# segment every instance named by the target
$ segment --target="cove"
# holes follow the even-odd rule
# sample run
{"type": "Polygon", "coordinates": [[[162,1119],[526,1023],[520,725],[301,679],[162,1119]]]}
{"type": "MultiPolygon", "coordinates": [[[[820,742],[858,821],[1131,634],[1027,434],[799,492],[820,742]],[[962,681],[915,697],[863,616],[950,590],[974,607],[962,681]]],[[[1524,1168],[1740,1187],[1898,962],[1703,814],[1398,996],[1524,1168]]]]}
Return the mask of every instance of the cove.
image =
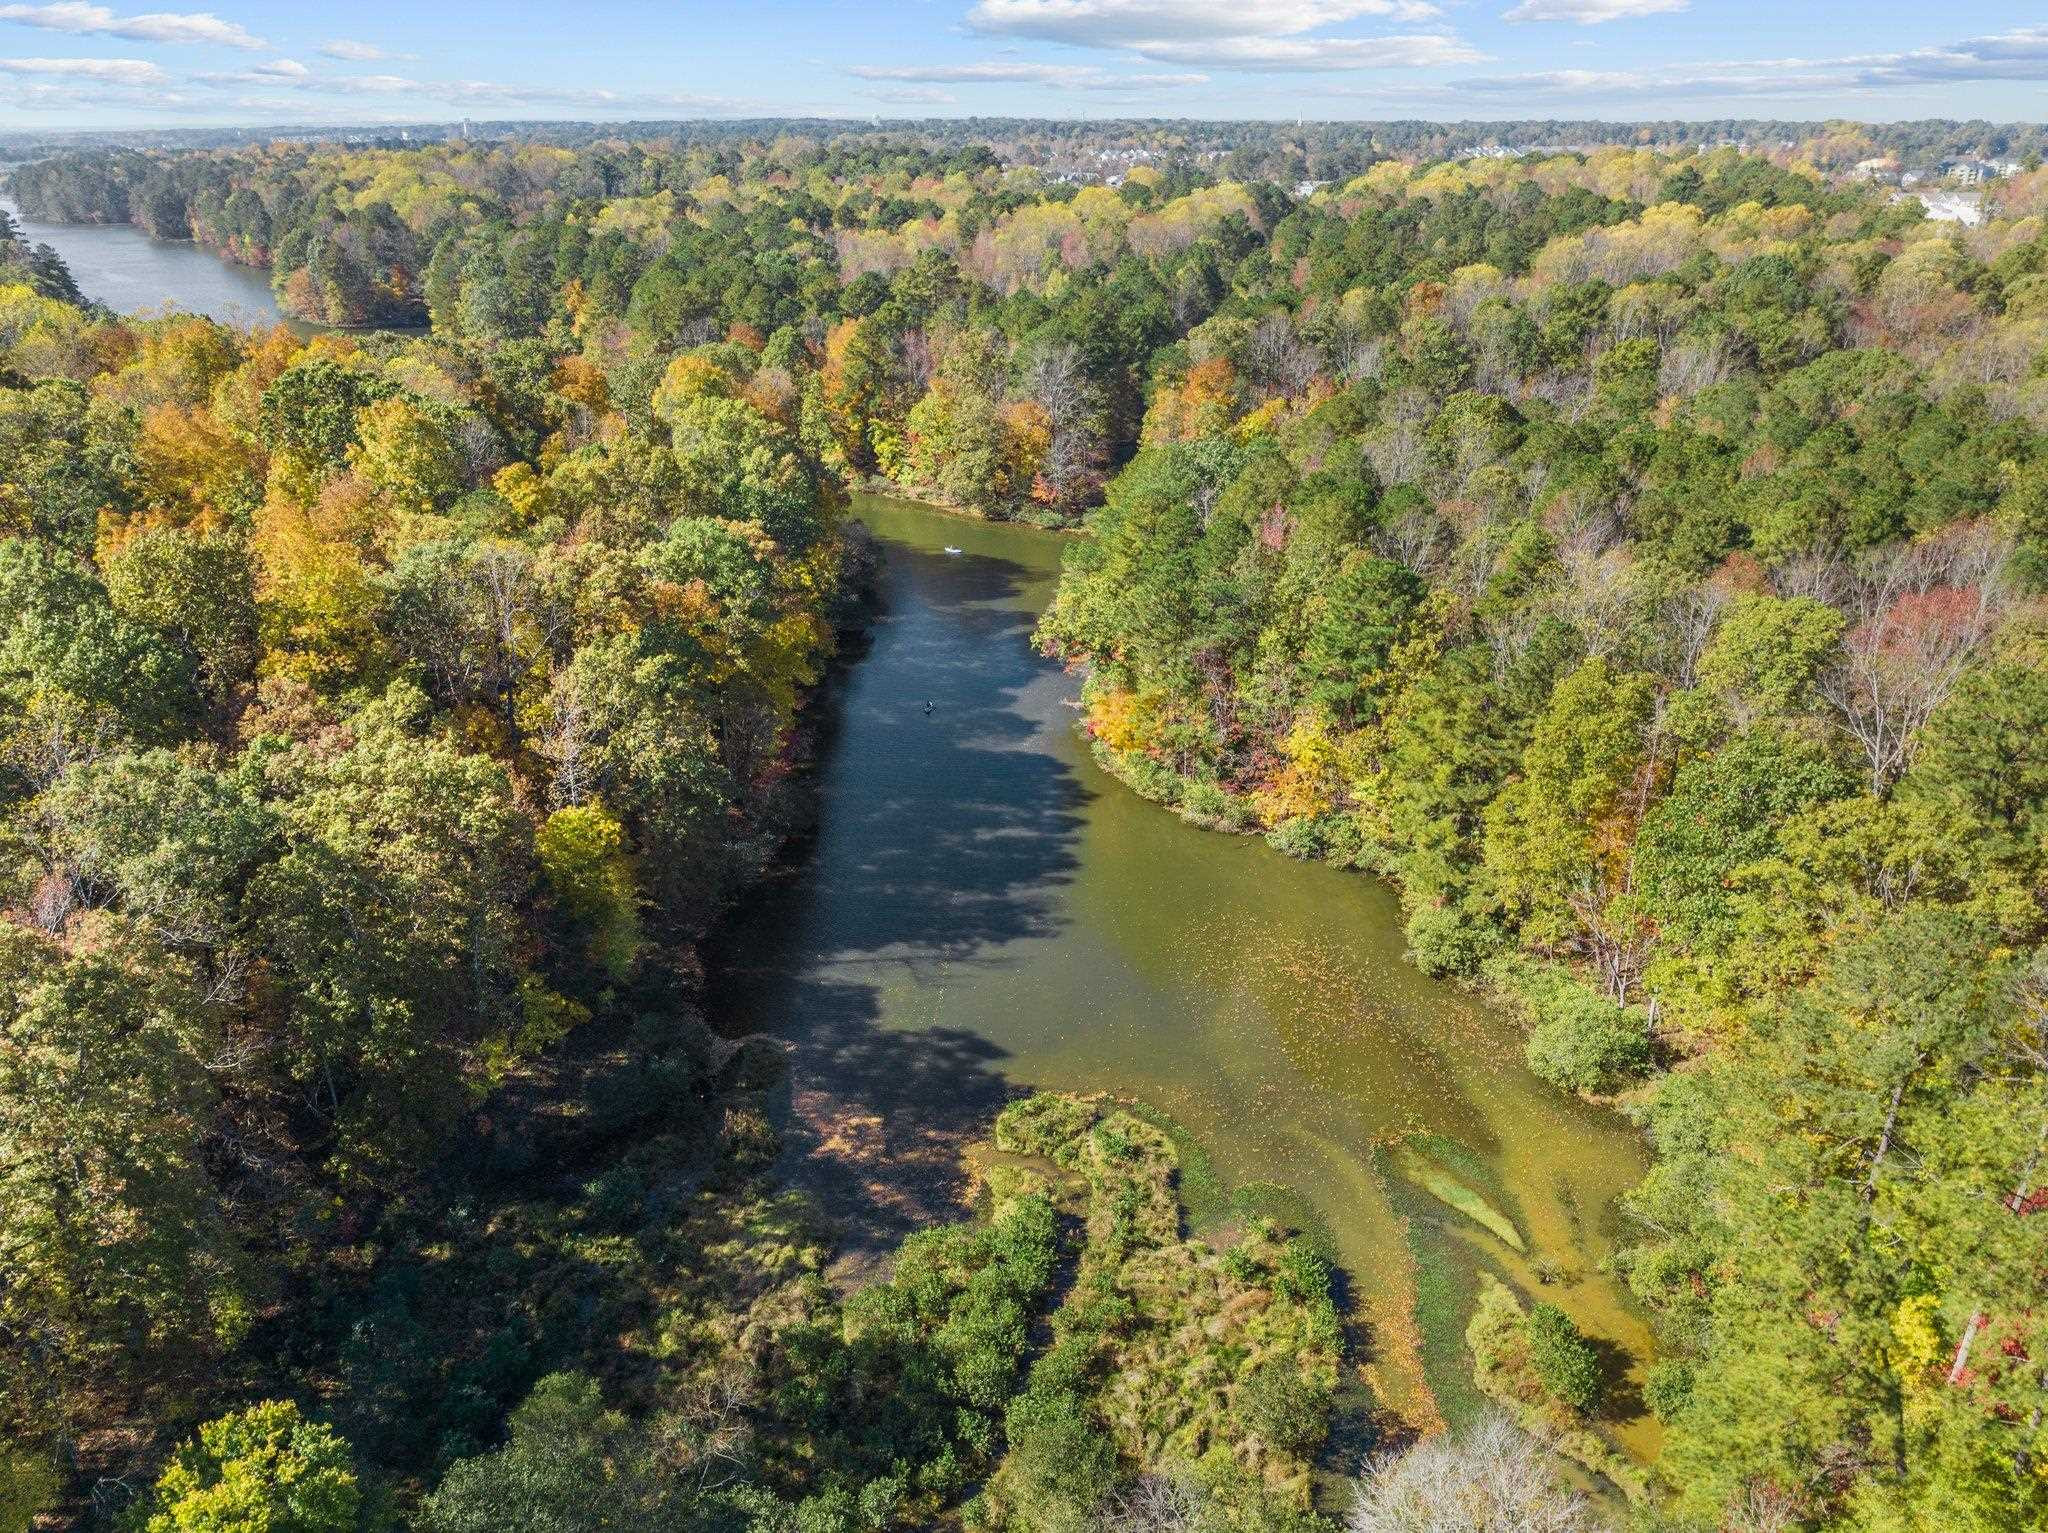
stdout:
{"type": "Polygon", "coordinates": [[[84,297],[123,314],[152,309],[167,303],[224,323],[275,324],[285,319],[271,291],[268,272],[236,266],[191,243],[156,240],[130,224],[50,224],[23,220],[13,199],[0,196],[0,208],[12,215],[30,243],[51,245],[64,260],[84,297]]]}
{"type": "MultiPolygon", "coordinates": [[[[1139,1097],[1183,1126],[1229,1182],[1291,1188],[1334,1245],[1366,1332],[1361,1374],[1381,1402],[1419,1426],[1476,1410],[1462,1337],[1480,1271],[1562,1307],[1639,1382],[1648,1329],[1604,1267],[1618,1241],[1614,1202],[1644,1171],[1644,1147],[1623,1119],[1556,1092],[1523,1068],[1519,1028],[1474,997],[1426,978],[1406,962],[1395,896],[1373,879],[1287,858],[1255,839],[1201,831],[1132,793],[1096,767],[1075,723],[1075,680],[1032,650],[1030,632],[1056,585],[1063,538],[1029,528],[977,522],[903,502],[863,496],[854,507],[886,556],[871,643],[826,704],[815,843],[720,935],[711,955],[711,1013],[723,1027],[787,1039],[792,1061],[782,1109],[786,1170],[841,1224],[853,1263],[929,1220],[958,1217],[956,1159],[1011,1094],[1032,1087],[1139,1097]]],[[[1614,1435],[1639,1458],[1655,1451],[1657,1428],[1640,1406],[1621,1405],[1614,1435]]]]}

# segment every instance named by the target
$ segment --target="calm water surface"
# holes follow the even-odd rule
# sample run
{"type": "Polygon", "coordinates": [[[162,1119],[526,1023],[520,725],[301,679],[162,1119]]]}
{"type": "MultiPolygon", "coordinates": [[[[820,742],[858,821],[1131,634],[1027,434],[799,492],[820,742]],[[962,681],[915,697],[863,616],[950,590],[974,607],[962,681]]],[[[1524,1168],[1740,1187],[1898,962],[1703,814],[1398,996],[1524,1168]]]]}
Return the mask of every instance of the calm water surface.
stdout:
{"type": "Polygon", "coordinates": [[[84,296],[121,313],[157,309],[167,304],[223,322],[273,324],[284,318],[270,289],[268,273],[225,262],[192,243],[155,240],[130,225],[51,225],[24,220],[12,198],[0,196],[0,206],[13,216],[32,242],[52,245],[64,259],[84,296]]]}
{"type": "MultiPolygon", "coordinates": [[[[784,888],[752,906],[723,944],[717,1003],[742,1022],[793,1040],[789,1155],[851,1229],[892,1237],[936,1211],[889,1168],[949,1156],[1019,1087],[1103,1090],[1142,1097],[1184,1123],[1232,1180],[1280,1182],[1305,1196],[1330,1229],[1374,1338],[1365,1376],[1382,1399],[1426,1422],[1431,1394],[1452,1419],[1473,1407],[1461,1334],[1480,1269],[1560,1304],[1592,1335],[1638,1361],[1648,1349],[1645,1327],[1599,1268],[1615,1247],[1612,1201],[1643,1172],[1642,1146],[1623,1121],[1547,1088],[1522,1067],[1520,1034],[1508,1020],[1405,963],[1397,902],[1374,880],[1284,858],[1257,840],[1198,831],[1097,770],[1075,726],[1074,681],[1032,651],[1028,634],[1055,586],[1062,539],[1030,529],[977,523],[901,502],[864,499],[857,509],[886,549],[885,610],[836,701],[817,846],[784,888]],[[1425,1190],[1450,1178],[1512,1218],[1526,1254],[1425,1190]]],[[[1618,1433],[1639,1454],[1654,1447],[1653,1423],[1635,1416],[1618,1433]]]]}
{"type": "MultiPolygon", "coordinates": [[[[1277,1182],[1304,1195],[1333,1238],[1372,1336],[1364,1375],[1379,1397],[1419,1422],[1472,1408],[1461,1331],[1482,1269],[1557,1303],[1629,1361],[1647,1354],[1647,1330],[1600,1268],[1614,1248],[1613,1202],[1643,1171],[1641,1143],[1621,1120],[1552,1091],[1526,1073],[1512,1023],[1405,964],[1396,901],[1374,880],[1284,858],[1255,840],[1198,831],[1097,770],[1075,728],[1074,682],[1032,651],[1028,634],[1055,587],[1062,539],[1029,529],[977,523],[901,502],[865,498],[857,509],[886,549],[885,602],[869,651],[835,695],[817,846],[781,887],[749,905],[716,964],[719,1012],[795,1044],[787,1117],[792,1161],[854,1236],[879,1248],[947,1209],[958,1151],[1019,1088],[1102,1090],[1141,1097],[1183,1122],[1233,1182],[1277,1182]],[[1511,1219],[1524,1252],[1431,1194],[1428,1185],[1466,1187],[1511,1219]]],[[[23,224],[31,238],[59,249],[86,295],[122,312],[172,305],[221,320],[270,323],[281,317],[265,276],[132,228],[23,224]]],[[[1654,1449],[1655,1426],[1640,1415],[1618,1423],[1618,1436],[1639,1454],[1654,1449]]]]}

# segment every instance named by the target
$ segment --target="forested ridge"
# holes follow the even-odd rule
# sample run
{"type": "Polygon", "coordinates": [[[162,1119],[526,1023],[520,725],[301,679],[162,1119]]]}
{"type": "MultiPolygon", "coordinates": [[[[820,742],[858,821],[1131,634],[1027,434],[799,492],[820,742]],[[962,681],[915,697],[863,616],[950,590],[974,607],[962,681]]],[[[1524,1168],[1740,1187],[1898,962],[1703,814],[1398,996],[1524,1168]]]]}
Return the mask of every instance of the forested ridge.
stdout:
{"type": "Polygon", "coordinates": [[[1479,977],[1527,1013],[1529,1065],[1564,1088],[1618,1097],[1650,1134],[1657,1166],[1628,1200],[1627,1279],[1661,1324],[1649,1401],[1671,1430],[1658,1466],[1678,1518],[1727,1527],[2024,1527],[2044,1517],[2041,1159],[2048,1126],[2044,864],[2043,506],[2048,504],[2048,249],[2031,184],[2009,188],[2011,217],[1966,235],[1729,160],[1724,171],[1602,156],[1535,167],[1380,171],[1289,216],[1268,246],[1301,301],[1211,319],[1155,381],[1137,457],[1113,482],[1039,632],[1052,651],[1087,665],[1087,724],[1111,769],[1190,816],[1390,877],[1403,892],[1414,959],[1432,972],[1479,977]],[[1378,232],[1451,204],[1476,185],[1503,220],[1483,259],[1425,265],[1378,232]],[[1314,298],[1376,318],[1347,355],[1316,347],[1314,298]],[[1558,231],[1552,207],[1627,198],[1558,231]]]}
{"type": "MultiPolygon", "coordinates": [[[[1657,1165],[1628,1203],[1627,1279],[1661,1326],[1649,1397],[1669,1436],[1633,1517],[1687,1528],[2024,1528],[2048,1516],[2042,1159],[2047,1136],[2042,587],[2048,583],[2048,180],[2010,179],[1983,227],[1941,226],[1801,154],[1602,152],[1433,166],[1388,161],[1309,196],[1176,159],[1080,190],[970,148],[789,141],[720,146],[305,148],[63,159],[14,175],[33,211],[135,220],[270,268],[289,309],[328,324],[432,323],[426,336],[244,333],[185,317],[121,320],[80,307],[47,259],[0,245],[0,708],[7,814],[0,1038],[1,1362],[16,1501],[154,1529],[248,1525],[281,1495],[280,1526],[1083,1527],[1307,1527],[1344,1341],[1322,1252],[1252,1214],[1186,1242],[1173,1135],[1118,1106],[1047,1097],[1004,1115],[979,1216],[906,1245],[891,1280],[844,1301],[825,1289],[816,1217],[768,1177],[770,1050],[726,1044],[697,1014],[695,941],[793,823],[803,710],[862,583],[842,487],[884,481],[980,513],[1083,526],[1040,639],[1085,671],[1086,726],[1110,769],[1193,818],[1392,879],[1422,967],[1484,983],[1527,1015],[1530,1066],[1643,1122],[1657,1165]]],[[[1472,1322],[1479,1382],[1537,1434],[1596,1459],[1600,1367],[1560,1311],[1498,1294],[1472,1322]]],[[[1457,1526],[1456,1492],[1587,1525],[1528,1441],[1495,1424],[1385,1465],[1350,1518],[1357,1529],[1457,1526]]]]}

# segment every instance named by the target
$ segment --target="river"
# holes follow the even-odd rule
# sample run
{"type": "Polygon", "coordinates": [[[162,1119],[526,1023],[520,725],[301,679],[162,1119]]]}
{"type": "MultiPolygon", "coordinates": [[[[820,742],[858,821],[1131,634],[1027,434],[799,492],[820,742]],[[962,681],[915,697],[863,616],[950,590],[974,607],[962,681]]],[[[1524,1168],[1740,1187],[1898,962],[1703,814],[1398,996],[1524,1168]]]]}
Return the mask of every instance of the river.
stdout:
{"type": "MultiPolygon", "coordinates": [[[[740,915],[712,955],[714,1016],[791,1040],[794,1060],[784,1106],[788,1167],[844,1226],[855,1265],[928,1220],[956,1215],[958,1156],[1010,1094],[1031,1086],[1139,1096],[1179,1121],[1234,1183],[1278,1183],[1306,1200],[1296,1219],[1328,1230],[1366,1328],[1364,1378],[1379,1399],[1418,1424],[1475,1410],[1461,1334],[1480,1270],[1556,1302],[1639,1371],[1648,1331],[1603,1267],[1615,1248],[1614,1201],[1643,1171],[1641,1141],[1620,1118],[1554,1092],[1524,1070],[1516,1026],[1460,990],[1427,980],[1404,961],[1397,902],[1375,880],[1285,858],[1258,841],[1197,830],[1131,793],[1096,768],[1075,726],[1073,680],[1032,651],[1028,635],[1056,585],[1062,538],[1027,528],[980,523],[897,501],[862,498],[856,508],[885,548],[884,603],[869,648],[831,698],[820,770],[821,826],[811,853],[740,915]],[[1505,1214],[1522,1251],[1429,1189],[1505,1214]]],[[[25,226],[31,238],[57,247],[87,295],[123,312],[173,304],[223,320],[273,322],[280,316],[264,276],[126,226],[25,226]]],[[[1639,1457],[1655,1451],[1655,1423],[1640,1413],[1615,1423],[1616,1436],[1639,1457]]]]}
{"type": "Polygon", "coordinates": [[[123,314],[169,304],[228,323],[275,324],[284,318],[270,287],[268,273],[226,262],[193,243],[155,240],[132,225],[49,224],[24,220],[11,197],[0,196],[0,207],[13,217],[32,243],[52,245],[64,259],[84,297],[123,314]]]}
{"type": "MultiPolygon", "coordinates": [[[[1165,1111],[1205,1147],[1225,1179],[1291,1187],[1334,1241],[1368,1331],[1364,1376],[1378,1398],[1416,1422],[1475,1410],[1462,1334],[1480,1269],[1558,1304],[1638,1371],[1649,1336],[1603,1265],[1615,1249],[1614,1201],[1644,1170],[1640,1138],[1618,1117],[1556,1092],[1525,1071],[1516,1025],[1458,989],[1428,980],[1405,961],[1397,901],[1375,880],[1287,858],[1254,839],[1201,831],[1136,796],[1096,767],[1076,726],[1074,680],[1033,651],[1028,635],[1054,589],[1063,539],[1028,528],[981,523],[898,501],[862,498],[856,509],[886,551],[882,608],[870,644],[829,704],[817,841],[780,887],[749,905],[714,953],[714,1015],[792,1040],[786,1163],[862,1246],[878,1249],[928,1218],[956,1216],[955,1158],[1009,1094],[1028,1086],[1131,1094],[1165,1111]],[[1511,1220],[1526,1254],[1426,1189],[1470,1188],[1511,1220]]],[[[1654,1422],[1625,1412],[1615,1434],[1639,1456],[1655,1449],[1654,1422]]]]}

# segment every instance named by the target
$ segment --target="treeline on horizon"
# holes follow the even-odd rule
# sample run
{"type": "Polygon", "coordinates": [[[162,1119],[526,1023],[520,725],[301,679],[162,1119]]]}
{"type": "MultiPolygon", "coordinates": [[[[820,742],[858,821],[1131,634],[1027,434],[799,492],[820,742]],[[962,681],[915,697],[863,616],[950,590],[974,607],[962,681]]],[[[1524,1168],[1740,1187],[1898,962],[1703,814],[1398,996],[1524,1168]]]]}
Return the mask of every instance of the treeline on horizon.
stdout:
{"type": "Polygon", "coordinates": [[[1814,141],[1848,129],[1868,135],[1880,153],[1898,154],[1910,169],[1927,170],[1951,158],[2014,158],[2048,152],[2048,129],[2037,123],[1947,119],[1914,119],[1878,123],[1754,118],[1617,120],[1540,118],[1456,120],[1406,119],[1286,122],[1198,118],[1061,119],[964,117],[921,119],[743,118],[629,121],[503,120],[347,127],[178,128],[0,133],[0,162],[37,160],[74,153],[129,149],[169,153],[242,147],[270,141],[339,142],[394,148],[437,140],[521,141],[581,149],[604,141],[669,143],[677,147],[755,143],[795,138],[828,144],[877,139],[926,149],[988,146],[1007,161],[1081,160],[1105,149],[1263,157],[1279,180],[1298,165],[1330,166],[1334,155],[1407,158],[1426,162],[1489,146],[1517,148],[1628,146],[1673,150],[1746,144],[1758,149],[1814,141]]]}
{"type": "MultiPolygon", "coordinates": [[[[1076,189],[972,147],[438,145],[403,152],[283,146],[130,165],[207,243],[263,259],[308,318],[429,318],[429,336],[246,336],[185,318],[114,322],[23,283],[0,298],[0,505],[12,518],[8,708],[24,976],[9,1037],[66,1037],[73,1005],[118,1039],[174,1003],[140,987],[193,971],[185,1020],[140,1029],[193,1104],[174,1120],[88,1073],[0,1129],[7,1147],[152,1130],[171,1226],[218,1245],[172,1263],[85,1225],[47,1179],[15,1182],[41,1284],[0,1288],[0,1318],[63,1315],[46,1355],[90,1364],[41,1398],[61,1436],[116,1398],[175,1434],[174,1383],[234,1359],[246,1388],[314,1402],[401,1501],[546,1421],[504,1484],[575,1442],[620,1442],[658,1490],[678,1462],[727,1517],[733,1485],[762,1486],[829,1526],[909,1524],[1023,1462],[1079,1477],[969,1504],[1013,1527],[1284,1526],[1328,1416],[1322,1375],[1211,1381],[1200,1442],[1131,1428],[1116,1378],[1157,1379],[1158,1336],[1118,1308],[1142,1191],[1122,1182],[1085,1233],[1115,1254],[1081,1346],[1031,1355],[1037,1262],[992,1225],[898,1317],[909,1340],[950,1324],[954,1291],[1005,1338],[995,1352],[914,1353],[936,1411],[976,1408],[884,1472],[887,1432],[842,1449],[807,1436],[871,1390],[853,1312],[783,1332],[781,1282],[810,1258],[766,1185],[753,1063],[673,1041],[686,1006],[648,971],[688,968],[688,933],[758,858],[849,541],[835,514],[840,483],[884,482],[987,514],[1084,525],[1041,639],[1087,671],[1087,723],[1109,767],[1195,818],[1394,879],[1424,968],[1484,980],[1527,1012],[1532,1068],[1639,1116],[1657,1164],[1629,1202],[1628,1280],[1661,1323],[1648,1400],[1669,1431],[1642,1521],[1681,1529],[2023,1528],[2048,1513],[2042,1162],[2048,1143],[2048,682],[2041,664],[2048,569],[2048,174],[2002,182],[1985,225],[1963,229],[1827,172],[1869,152],[1851,136],[1760,155],[1628,149],[1427,166],[1384,160],[1310,196],[1180,159],[1076,189]],[[498,944],[422,976],[380,927],[336,951],[294,905],[342,889],[442,930],[428,893],[471,885],[486,825],[498,944]],[[556,1125],[564,1185],[509,1204],[458,1103],[515,1121],[661,1068],[692,1090],[556,1125]],[[358,837],[357,816],[398,813],[429,763],[451,776],[451,830],[358,837]],[[737,1259],[779,1274],[665,1332],[673,1285],[737,1259]],[[163,1271],[227,1273],[251,1249],[285,1252],[286,1289],[161,1291],[163,1271]],[[711,1396],[663,1394],[710,1335],[763,1341],[711,1396]],[[661,1192],[707,1156],[730,1193],[677,1226],[661,1192]],[[440,1081],[446,1117],[391,1112],[376,1092],[440,1081]],[[465,1306],[509,1290],[522,1317],[498,1332],[465,1306]],[[172,855],[160,828],[222,817],[172,855]],[[564,1368],[531,1417],[504,1410],[564,1368]]],[[[1597,1444],[1598,1368],[1552,1309],[1475,1319],[1476,1361],[1525,1424],[1560,1446],[1597,1444]]],[[[1449,1463],[1372,1476],[1354,1528],[1416,1527],[1449,1463]]],[[[1146,1165],[1136,1129],[1092,1123],[1059,1142],[1078,1164],[1146,1165]]],[[[1484,1484],[1554,1493],[1540,1458],[1514,1452],[1484,1484]]],[[[50,170],[110,198],[124,160],[50,170]]],[[[115,1232],[162,1232],[152,1210],[113,1202],[115,1232]]],[[[1279,1249],[1222,1276],[1268,1292],[1279,1249]]],[[[1199,1260],[1168,1290],[1232,1296],[1199,1260]]]]}

